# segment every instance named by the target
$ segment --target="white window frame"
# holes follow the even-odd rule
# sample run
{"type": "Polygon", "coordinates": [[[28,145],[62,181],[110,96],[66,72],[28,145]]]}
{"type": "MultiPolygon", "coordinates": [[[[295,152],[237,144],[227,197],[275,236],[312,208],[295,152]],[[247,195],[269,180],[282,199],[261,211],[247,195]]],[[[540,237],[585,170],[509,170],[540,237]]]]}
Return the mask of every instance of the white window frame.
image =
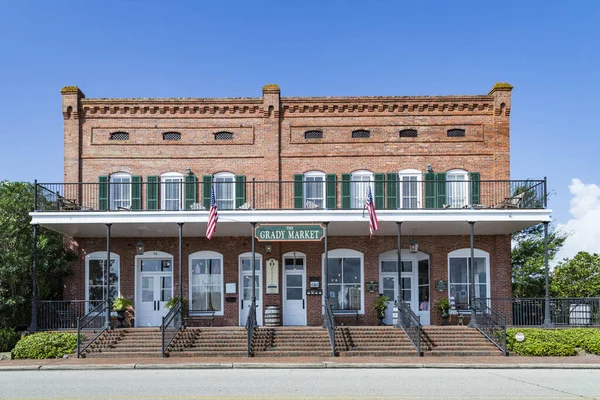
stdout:
{"type": "MultiPolygon", "coordinates": [[[[224,316],[224,299],[225,295],[224,286],[224,272],[223,255],[220,253],[212,251],[199,251],[189,255],[188,260],[189,269],[188,273],[189,279],[189,302],[190,314],[194,315],[192,306],[193,292],[193,284],[192,280],[194,264],[194,260],[220,259],[221,271],[220,275],[221,277],[221,282],[220,286],[221,292],[221,298],[220,311],[215,311],[214,315],[219,316],[224,316]]],[[[200,313],[203,311],[210,311],[208,310],[194,310],[200,313]]]]}
{"type": "Polygon", "coordinates": [[[131,209],[132,203],[132,175],[128,173],[124,172],[119,172],[110,175],[109,179],[110,189],[110,210],[127,209],[131,209]],[[124,189],[128,191],[128,196],[121,196],[118,200],[115,196],[118,192],[121,193],[124,189]],[[121,180],[128,180],[128,182],[121,182],[121,180]],[[119,182],[115,182],[115,180],[119,180],[119,182]]]}
{"type": "Polygon", "coordinates": [[[374,184],[374,175],[371,171],[365,170],[359,170],[351,173],[351,209],[362,209],[365,207],[368,187],[370,187],[372,193],[375,197],[374,184]],[[368,182],[368,186],[363,183],[368,182]],[[360,178],[360,181],[355,179],[360,178]],[[364,178],[369,178],[365,181],[364,178]]]}
{"type": "Polygon", "coordinates": [[[453,169],[446,172],[446,201],[450,208],[463,208],[470,205],[470,181],[468,172],[466,170],[458,169],[453,169]],[[463,177],[463,179],[450,179],[451,175],[453,177],[463,177]],[[465,182],[463,183],[452,183],[450,182],[465,182]],[[458,192],[456,195],[452,192],[458,192]]]}
{"type": "Polygon", "coordinates": [[[319,171],[310,171],[304,173],[303,180],[303,200],[304,208],[317,208],[324,209],[326,204],[326,199],[327,195],[326,190],[326,173],[319,171]],[[317,182],[319,181],[314,178],[322,178],[322,198],[318,199],[314,197],[309,198],[307,197],[308,189],[309,185],[314,186],[318,186],[311,183],[309,183],[314,181],[317,182]]]}
{"type": "MultiPolygon", "coordinates": [[[[359,315],[365,315],[364,298],[365,291],[364,274],[364,254],[358,251],[350,249],[337,249],[328,251],[328,258],[360,258],[360,299],[361,305],[359,310],[334,310],[334,312],[341,314],[358,312],[359,315]]],[[[322,273],[323,289],[325,289],[325,283],[328,278],[325,274],[325,252],[322,255],[322,273]]],[[[328,294],[323,291],[322,303],[324,306],[326,298],[328,298],[328,294]]]]}
{"type": "Polygon", "coordinates": [[[231,210],[235,209],[236,202],[235,183],[235,174],[228,172],[220,172],[213,175],[212,183],[217,183],[215,186],[215,196],[219,211],[220,210],[231,210]],[[223,199],[221,191],[225,189],[229,183],[231,187],[231,199],[223,199]],[[231,207],[225,207],[225,202],[231,202],[231,207]],[[219,184],[218,180],[223,180],[219,184]]]}
{"type": "MultiPolygon", "coordinates": [[[[419,209],[423,208],[422,204],[422,175],[421,171],[414,169],[406,169],[399,171],[398,175],[399,183],[398,197],[399,205],[398,205],[400,209],[419,209]],[[403,178],[414,178],[414,184],[416,185],[416,207],[404,207],[404,195],[403,178]]],[[[408,199],[410,200],[415,197],[411,195],[408,199]]]]}
{"type": "MultiPolygon", "coordinates": [[[[471,284],[470,280],[471,276],[469,263],[470,263],[469,259],[471,258],[471,248],[464,248],[462,249],[458,249],[453,251],[448,254],[447,265],[448,289],[448,299],[451,299],[451,292],[452,284],[467,284],[467,299],[470,303],[470,290],[471,284]],[[467,259],[467,282],[461,282],[455,283],[451,281],[450,266],[450,258],[460,258],[467,259]]],[[[491,298],[490,265],[490,256],[488,252],[475,248],[474,251],[474,258],[485,258],[486,282],[486,298],[491,298]]],[[[462,312],[466,312],[468,311],[463,309],[462,312]]]]}
{"type": "MultiPolygon", "coordinates": [[[[171,172],[160,175],[161,187],[161,210],[181,210],[183,207],[184,190],[183,179],[183,174],[174,172],[171,172]],[[167,186],[177,182],[179,183],[179,193],[178,206],[175,208],[167,208],[167,186]],[[168,179],[171,182],[167,182],[168,179]]],[[[168,199],[170,201],[175,199],[168,199]]]]}
{"type": "MultiPolygon", "coordinates": [[[[97,252],[91,253],[85,256],[85,297],[86,303],[89,307],[90,295],[90,281],[89,266],[91,260],[101,260],[106,261],[107,257],[107,252],[97,252]]],[[[120,286],[120,257],[118,254],[111,252],[110,255],[111,263],[113,259],[116,270],[117,278],[117,297],[121,297],[120,286]]],[[[90,311],[95,307],[90,307],[85,311],[88,312],[90,311]]],[[[103,289],[103,296],[104,298],[105,289],[103,289]]],[[[103,285],[104,288],[107,285],[103,285]]]]}

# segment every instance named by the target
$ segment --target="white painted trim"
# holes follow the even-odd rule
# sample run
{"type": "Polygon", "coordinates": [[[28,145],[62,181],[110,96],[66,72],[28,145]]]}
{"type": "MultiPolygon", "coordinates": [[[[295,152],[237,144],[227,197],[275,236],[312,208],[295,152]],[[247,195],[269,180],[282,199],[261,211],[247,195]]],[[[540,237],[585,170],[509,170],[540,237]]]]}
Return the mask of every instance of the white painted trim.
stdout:
{"type": "Polygon", "coordinates": [[[306,290],[309,289],[307,283],[307,271],[308,267],[307,262],[307,257],[305,253],[299,252],[289,252],[282,255],[281,271],[282,281],[282,311],[281,322],[283,327],[283,319],[285,315],[285,301],[286,281],[285,258],[302,258],[304,261],[303,279],[304,289],[305,289],[303,294],[305,303],[304,314],[304,325],[308,324],[307,312],[308,308],[308,301],[307,297],[306,290]]]}
{"type": "MultiPolygon", "coordinates": [[[[364,254],[358,251],[351,249],[335,249],[333,250],[329,250],[327,256],[329,258],[360,258],[360,264],[361,274],[360,278],[361,290],[361,307],[358,311],[359,315],[365,315],[364,296],[365,292],[364,271],[364,254]]],[[[326,295],[328,298],[328,293],[325,293],[325,282],[327,278],[325,275],[325,253],[322,253],[322,273],[321,271],[323,292],[322,301],[322,305],[325,305],[325,301],[326,295]]],[[[341,309],[340,312],[344,312],[341,309]]]]}
{"type": "MultiPolygon", "coordinates": [[[[143,259],[165,259],[170,258],[172,267],[171,271],[172,285],[172,295],[174,295],[174,284],[173,277],[175,265],[174,264],[174,257],[170,254],[165,252],[157,251],[147,251],[140,255],[136,255],[134,258],[134,301],[136,304],[138,300],[139,286],[138,278],[139,274],[138,268],[138,262],[143,259]]],[[[135,322],[136,328],[138,325],[138,320],[139,319],[135,318],[135,322]]],[[[165,272],[161,272],[161,274],[165,274],[165,272]]]]}
{"type": "Polygon", "coordinates": [[[189,307],[191,310],[192,302],[192,270],[193,266],[192,260],[197,259],[219,259],[221,263],[221,311],[215,312],[215,316],[224,316],[224,303],[225,291],[224,286],[225,282],[224,275],[224,266],[223,255],[220,253],[212,251],[199,251],[194,253],[193,253],[188,256],[188,301],[189,307]]]}
{"type": "MultiPolygon", "coordinates": [[[[106,260],[107,251],[100,251],[98,252],[94,252],[86,255],[85,258],[85,300],[89,302],[89,260],[106,260]]],[[[115,260],[118,276],[118,281],[117,294],[120,298],[121,295],[120,286],[121,281],[120,270],[120,257],[117,253],[110,252],[110,259],[115,260]]],[[[108,268],[110,269],[110,265],[108,268]]]]}
{"type": "MultiPolygon", "coordinates": [[[[471,248],[464,248],[462,249],[458,249],[448,253],[447,262],[447,278],[448,286],[447,290],[448,298],[450,298],[450,286],[452,282],[450,280],[450,258],[465,258],[469,259],[471,256],[471,248]]],[[[486,266],[486,297],[489,298],[491,297],[491,285],[490,262],[490,256],[488,252],[475,248],[474,249],[474,258],[484,258],[486,266]]],[[[472,274],[468,273],[467,276],[470,281],[471,275],[472,274]]],[[[468,287],[470,288],[471,282],[468,282],[468,287]]],[[[467,266],[469,265],[467,260],[467,266]]],[[[468,293],[470,293],[470,289],[469,289],[468,293]]]]}
{"type": "MultiPolygon", "coordinates": [[[[263,256],[260,252],[255,252],[255,258],[260,261],[260,269],[257,274],[260,282],[259,298],[257,298],[257,301],[260,301],[260,307],[257,307],[257,321],[258,325],[263,325],[264,310],[264,306],[263,302],[264,296],[263,294],[264,290],[263,273],[264,267],[263,260],[263,256]]],[[[238,298],[238,312],[239,326],[245,326],[246,321],[242,321],[242,315],[241,302],[243,298],[242,275],[242,264],[241,262],[242,258],[247,258],[252,259],[252,252],[246,252],[238,255],[238,289],[239,293],[238,298]]]]}

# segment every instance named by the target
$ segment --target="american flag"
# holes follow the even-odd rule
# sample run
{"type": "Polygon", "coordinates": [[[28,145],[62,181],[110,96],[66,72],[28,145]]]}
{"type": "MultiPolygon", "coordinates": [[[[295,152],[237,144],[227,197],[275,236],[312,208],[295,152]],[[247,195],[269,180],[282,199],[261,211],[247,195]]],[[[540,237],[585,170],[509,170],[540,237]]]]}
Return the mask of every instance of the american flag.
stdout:
{"type": "Polygon", "coordinates": [[[369,216],[369,220],[370,238],[371,238],[374,232],[379,229],[379,225],[374,204],[370,184],[368,187],[368,192],[366,200],[366,207],[368,211],[369,216]]]}
{"type": "Polygon", "coordinates": [[[214,192],[214,188],[211,184],[211,204],[206,234],[207,239],[211,239],[216,230],[216,226],[218,221],[218,209],[214,192]]]}

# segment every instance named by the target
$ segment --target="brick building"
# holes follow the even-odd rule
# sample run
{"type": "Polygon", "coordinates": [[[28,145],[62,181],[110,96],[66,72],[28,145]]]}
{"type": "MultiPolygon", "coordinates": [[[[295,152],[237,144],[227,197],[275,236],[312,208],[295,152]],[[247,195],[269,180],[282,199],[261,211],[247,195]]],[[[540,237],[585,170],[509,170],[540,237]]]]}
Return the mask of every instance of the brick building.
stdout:
{"type": "MultiPolygon", "coordinates": [[[[66,87],[61,90],[64,121],[64,184],[37,184],[37,200],[32,222],[66,234],[79,255],[65,288],[64,299],[85,301],[87,311],[106,296],[105,265],[111,263],[111,297],[122,296],[135,301],[135,326],[157,326],[166,312],[165,301],[180,294],[189,300],[190,315],[214,315],[215,326],[245,325],[252,298],[252,259],[255,259],[257,319],[262,326],[268,309],[280,313],[283,325],[323,325],[323,305],[327,296],[337,317],[349,324],[374,325],[378,322],[373,306],[380,293],[397,300],[399,294],[425,325],[442,322],[436,303],[447,296],[457,310],[466,310],[474,298],[511,297],[511,233],[550,219],[545,202],[545,180],[510,180],[510,135],[511,85],[497,83],[487,95],[386,97],[281,97],[278,85],[266,85],[258,98],[111,99],[86,97],[77,87],[66,87]],[[365,200],[371,189],[380,226],[371,239],[365,200]],[[208,241],[206,231],[213,189],[219,215],[215,236],[208,241]]],[[[392,312],[387,313],[385,322],[390,324],[392,312]]]]}

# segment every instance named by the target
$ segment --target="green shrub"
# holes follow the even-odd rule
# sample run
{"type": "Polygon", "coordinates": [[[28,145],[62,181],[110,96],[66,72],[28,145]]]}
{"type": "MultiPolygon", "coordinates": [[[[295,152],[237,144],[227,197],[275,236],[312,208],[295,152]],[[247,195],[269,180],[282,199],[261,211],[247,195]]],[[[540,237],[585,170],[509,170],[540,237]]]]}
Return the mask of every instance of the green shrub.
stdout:
{"type": "Polygon", "coordinates": [[[578,354],[576,348],[580,348],[586,350],[586,352],[600,355],[600,330],[591,328],[547,329],[524,328],[520,329],[512,328],[507,330],[507,348],[512,351],[520,355],[545,356],[569,356],[578,354]],[[517,342],[514,335],[518,332],[522,332],[526,339],[522,342],[517,342]]]}
{"type": "Polygon", "coordinates": [[[18,342],[12,351],[12,357],[15,359],[35,359],[60,358],[64,355],[73,353],[76,349],[77,345],[77,334],[64,332],[41,332],[26,336],[18,342]]]}
{"type": "Polygon", "coordinates": [[[11,329],[0,329],[0,352],[9,352],[14,348],[20,337],[18,333],[11,329]]]}

